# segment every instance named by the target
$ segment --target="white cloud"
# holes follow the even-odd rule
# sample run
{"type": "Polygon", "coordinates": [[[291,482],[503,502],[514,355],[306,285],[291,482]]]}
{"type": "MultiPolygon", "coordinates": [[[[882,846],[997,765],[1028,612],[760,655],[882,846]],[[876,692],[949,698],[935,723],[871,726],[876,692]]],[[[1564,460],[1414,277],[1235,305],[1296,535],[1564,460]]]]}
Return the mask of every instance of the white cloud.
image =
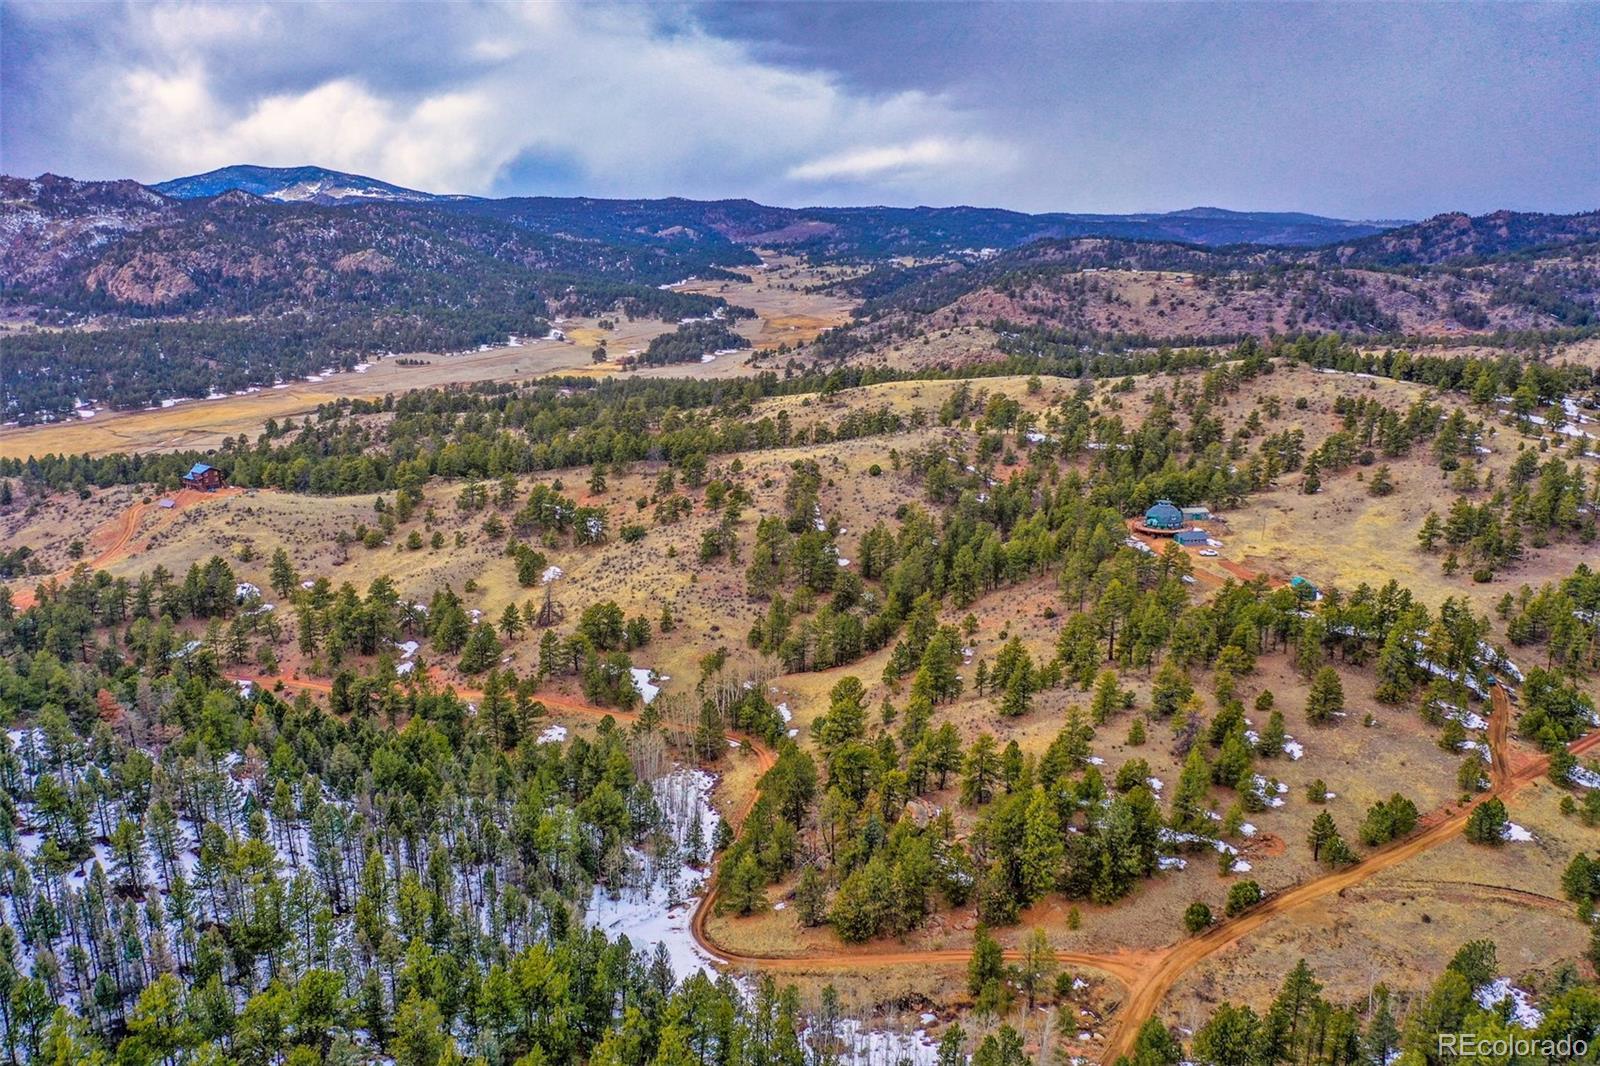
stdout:
{"type": "Polygon", "coordinates": [[[997,159],[1009,159],[1009,153],[1004,147],[975,138],[959,141],[934,137],[908,143],[859,148],[828,155],[791,167],[787,175],[796,181],[821,182],[840,180],[857,181],[942,169],[962,164],[994,165],[997,159]]]}
{"type": "Polygon", "coordinates": [[[1016,158],[1004,144],[973,134],[972,119],[939,96],[918,92],[871,95],[853,91],[826,72],[790,69],[762,61],[742,45],[707,34],[692,23],[662,24],[660,9],[537,6],[450,8],[421,76],[407,80],[366,47],[373,20],[440,18],[437,10],[298,7],[206,9],[168,6],[135,9],[109,57],[82,71],[75,122],[78,137],[97,137],[113,149],[124,171],[148,180],[240,162],[270,165],[320,164],[429,190],[485,193],[524,156],[554,161],[587,191],[603,195],[749,195],[773,199],[814,194],[819,183],[930,178],[959,196],[979,155],[990,176],[1016,158]],[[310,61],[299,80],[283,76],[281,56],[297,44],[335,63],[310,61]],[[251,79],[256,56],[276,55],[274,74],[251,79]]]}

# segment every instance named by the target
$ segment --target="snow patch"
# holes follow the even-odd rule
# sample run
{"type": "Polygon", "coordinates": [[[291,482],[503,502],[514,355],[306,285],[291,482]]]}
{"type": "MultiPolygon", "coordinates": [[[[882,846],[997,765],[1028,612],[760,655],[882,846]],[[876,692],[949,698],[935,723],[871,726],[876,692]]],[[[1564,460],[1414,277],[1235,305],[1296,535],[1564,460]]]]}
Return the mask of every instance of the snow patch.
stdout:
{"type": "MultiPolygon", "coordinates": [[[[697,944],[689,928],[699,894],[705,886],[704,873],[679,856],[657,857],[629,848],[629,862],[633,875],[616,894],[599,884],[592,891],[586,919],[590,927],[600,929],[610,937],[626,934],[634,948],[649,951],[657,943],[664,945],[675,977],[681,981],[702,970],[715,977],[716,958],[697,944]]],[[[652,788],[663,819],[665,834],[678,853],[688,844],[692,826],[698,822],[706,851],[721,819],[709,799],[716,780],[703,770],[677,767],[654,782],[652,788]]]]}
{"type": "Polygon", "coordinates": [[[633,667],[630,671],[635,687],[639,693],[643,703],[647,705],[653,702],[660,691],[660,683],[671,679],[668,677],[656,675],[652,669],[633,667]]]}
{"type": "Polygon", "coordinates": [[[1508,978],[1499,978],[1475,991],[1474,998],[1478,1005],[1486,1009],[1496,1007],[1509,997],[1512,1002],[1510,1020],[1513,1025],[1525,1029],[1536,1029],[1544,1019],[1543,1013],[1533,1002],[1528,993],[1514,986],[1508,978]]]}

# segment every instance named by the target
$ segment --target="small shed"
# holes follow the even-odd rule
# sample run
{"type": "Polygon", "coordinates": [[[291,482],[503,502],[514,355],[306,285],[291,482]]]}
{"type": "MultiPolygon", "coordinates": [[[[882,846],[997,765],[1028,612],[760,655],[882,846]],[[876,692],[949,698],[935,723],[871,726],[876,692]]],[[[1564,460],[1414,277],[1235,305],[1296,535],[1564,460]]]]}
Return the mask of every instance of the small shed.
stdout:
{"type": "Polygon", "coordinates": [[[207,464],[196,462],[181,478],[185,487],[199,489],[210,492],[223,486],[223,475],[219,470],[207,464]]]}
{"type": "Polygon", "coordinates": [[[1189,529],[1178,532],[1174,538],[1178,544],[1186,546],[1203,546],[1208,542],[1209,537],[1206,531],[1198,529],[1189,529]]]}
{"type": "Polygon", "coordinates": [[[1180,509],[1183,519],[1190,523],[1208,521],[1212,517],[1208,509],[1203,506],[1188,506],[1180,509]]]}

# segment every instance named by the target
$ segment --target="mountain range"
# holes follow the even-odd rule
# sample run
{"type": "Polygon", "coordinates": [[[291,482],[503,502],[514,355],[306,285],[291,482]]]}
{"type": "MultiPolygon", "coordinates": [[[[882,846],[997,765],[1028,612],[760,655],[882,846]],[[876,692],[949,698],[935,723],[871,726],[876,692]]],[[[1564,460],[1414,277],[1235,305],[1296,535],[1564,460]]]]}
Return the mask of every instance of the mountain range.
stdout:
{"type": "Polygon", "coordinates": [[[732,279],[770,250],[850,271],[830,284],[862,301],[856,324],[811,351],[819,357],[963,324],[1063,331],[1084,343],[1185,343],[1254,334],[1333,330],[1370,336],[1434,336],[1583,329],[1600,325],[1600,214],[1444,214],[1418,223],[1356,222],[1302,214],[1201,209],[1141,215],[1032,214],[978,207],[775,207],[744,200],[442,197],[325,169],[239,166],[149,186],[130,181],[0,177],[0,308],[11,321],[69,328],[55,333],[11,333],[0,373],[7,418],[42,418],[90,401],[127,406],[272,382],[387,351],[452,351],[542,331],[556,315],[622,314],[666,320],[751,313],[718,298],[679,293],[668,286],[689,277],[732,279]]]}
{"type": "Polygon", "coordinates": [[[727,235],[750,243],[815,244],[834,253],[886,253],[885,240],[902,245],[902,253],[956,252],[960,239],[978,242],[971,250],[1012,247],[1036,239],[1094,235],[1182,241],[1211,245],[1238,243],[1311,246],[1356,239],[1406,224],[1402,221],[1354,221],[1294,212],[1251,212],[1202,207],[1169,212],[1126,214],[1025,213],[991,208],[769,207],[746,200],[699,202],[669,198],[657,200],[521,197],[492,201],[477,197],[420,192],[368,177],[312,166],[285,168],[237,165],[154,184],[153,191],[179,199],[201,199],[236,190],[276,201],[329,205],[376,201],[436,204],[470,202],[473,210],[500,211],[496,205],[517,205],[512,211],[560,215],[594,206],[609,214],[680,214],[702,209],[702,224],[722,228],[727,235]]]}

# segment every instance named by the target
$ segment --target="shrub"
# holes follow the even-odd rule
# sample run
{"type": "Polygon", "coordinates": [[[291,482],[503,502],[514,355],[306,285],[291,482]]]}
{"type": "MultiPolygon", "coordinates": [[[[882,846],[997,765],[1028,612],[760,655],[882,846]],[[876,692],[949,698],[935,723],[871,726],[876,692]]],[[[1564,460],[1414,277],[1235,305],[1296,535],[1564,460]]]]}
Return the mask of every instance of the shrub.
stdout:
{"type": "Polygon", "coordinates": [[[1235,884],[1230,888],[1225,905],[1225,916],[1232,918],[1250,909],[1260,902],[1263,896],[1260,886],[1253,880],[1245,880],[1235,884]]]}
{"type": "Polygon", "coordinates": [[[1194,901],[1186,910],[1183,917],[1184,926],[1188,933],[1192,935],[1197,934],[1211,925],[1214,920],[1210,907],[1204,901],[1194,901]]]}

